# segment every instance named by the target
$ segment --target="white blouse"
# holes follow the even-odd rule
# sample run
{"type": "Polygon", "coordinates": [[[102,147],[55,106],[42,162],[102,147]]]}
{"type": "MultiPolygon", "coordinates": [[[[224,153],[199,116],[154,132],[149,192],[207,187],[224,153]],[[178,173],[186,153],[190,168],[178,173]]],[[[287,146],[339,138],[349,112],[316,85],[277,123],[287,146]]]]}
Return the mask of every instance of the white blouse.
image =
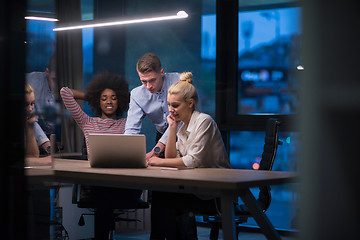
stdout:
{"type": "Polygon", "coordinates": [[[182,157],[184,164],[188,167],[219,168],[231,168],[227,153],[222,140],[221,135],[215,122],[209,115],[195,111],[194,110],[188,125],[183,124],[177,134],[178,139],[176,145],[178,157],[182,157]]]}

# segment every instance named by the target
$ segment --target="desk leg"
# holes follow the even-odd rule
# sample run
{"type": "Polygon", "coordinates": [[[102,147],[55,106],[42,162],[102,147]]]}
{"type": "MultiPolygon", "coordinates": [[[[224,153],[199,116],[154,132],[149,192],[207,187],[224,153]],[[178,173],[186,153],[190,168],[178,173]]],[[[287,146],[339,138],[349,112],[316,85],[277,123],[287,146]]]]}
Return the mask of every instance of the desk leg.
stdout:
{"type": "Polygon", "coordinates": [[[240,192],[240,196],[243,201],[247,207],[249,211],[259,226],[262,230],[267,239],[281,239],[279,234],[275,229],[270,221],[265,214],[259,207],[257,203],[257,201],[249,189],[240,192]]]}
{"type": "Polygon", "coordinates": [[[225,240],[232,239],[237,239],[235,227],[234,214],[234,200],[235,196],[233,192],[223,192],[221,196],[221,203],[222,221],[222,225],[223,237],[225,240]]]}

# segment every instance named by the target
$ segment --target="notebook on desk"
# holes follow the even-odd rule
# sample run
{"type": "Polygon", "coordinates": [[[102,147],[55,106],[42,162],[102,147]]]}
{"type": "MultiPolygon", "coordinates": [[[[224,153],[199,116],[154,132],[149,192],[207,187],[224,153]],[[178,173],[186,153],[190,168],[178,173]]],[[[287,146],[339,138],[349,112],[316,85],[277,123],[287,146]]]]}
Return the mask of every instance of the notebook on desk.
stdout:
{"type": "Polygon", "coordinates": [[[88,138],[89,150],[89,156],[90,166],[97,168],[143,168],[147,167],[146,160],[146,139],[145,135],[134,135],[112,134],[90,134],[88,138]]]}

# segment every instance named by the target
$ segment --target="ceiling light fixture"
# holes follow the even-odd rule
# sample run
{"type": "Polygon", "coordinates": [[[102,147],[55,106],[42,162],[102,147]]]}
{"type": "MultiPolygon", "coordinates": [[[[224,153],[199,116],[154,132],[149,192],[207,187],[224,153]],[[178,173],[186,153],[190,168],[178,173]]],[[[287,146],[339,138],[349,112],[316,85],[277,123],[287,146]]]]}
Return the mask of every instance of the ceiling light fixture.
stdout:
{"type": "Polygon", "coordinates": [[[60,20],[53,18],[42,17],[34,16],[26,16],[25,19],[28,20],[35,20],[44,21],[48,21],[55,22],[60,20]]]}
{"type": "Polygon", "coordinates": [[[304,68],[302,65],[298,65],[297,68],[297,70],[301,71],[305,69],[304,68]]]}
{"type": "Polygon", "coordinates": [[[102,27],[120,25],[139,23],[148,22],[160,21],[171,20],[187,18],[188,14],[184,11],[178,11],[176,15],[162,16],[157,17],[141,18],[136,19],[120,20],[102,21],[92,20],[83,22],[78,25],[66,26],[61,27],[61,26],[54,28],[53,31],[62,31],[80,29],[89,28],[102,27]]]}

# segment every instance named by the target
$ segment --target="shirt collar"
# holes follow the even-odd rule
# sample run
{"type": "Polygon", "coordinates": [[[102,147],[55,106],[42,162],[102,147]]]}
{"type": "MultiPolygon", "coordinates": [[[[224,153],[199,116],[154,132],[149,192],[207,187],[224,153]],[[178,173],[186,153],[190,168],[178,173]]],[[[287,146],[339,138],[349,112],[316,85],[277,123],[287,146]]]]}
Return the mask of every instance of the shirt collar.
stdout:
{"type": "Polygon", "coordinates": [[[165,77],[163,77],[163,84],[161,89],[158,93],[157,91],[156,94],[161,96],[162,94],[163,96],[166,87],[165,86],[165,77]]]}
{"type": "Polygon", "coordinates": [[[190,119],[189,123],[186,130],[188,132],[192,132],[194,130],[195,126],[195,122],[198,117],[199,114],[201,114],[197,111],[193,111],[193,112],[190,119]]]}
{"type": "Polygon", "coordinates": [[[163,96],[164,91],[163,87],[159,92],[156,92],[156,94],[161,96],[162,94],[163,96]]]}

